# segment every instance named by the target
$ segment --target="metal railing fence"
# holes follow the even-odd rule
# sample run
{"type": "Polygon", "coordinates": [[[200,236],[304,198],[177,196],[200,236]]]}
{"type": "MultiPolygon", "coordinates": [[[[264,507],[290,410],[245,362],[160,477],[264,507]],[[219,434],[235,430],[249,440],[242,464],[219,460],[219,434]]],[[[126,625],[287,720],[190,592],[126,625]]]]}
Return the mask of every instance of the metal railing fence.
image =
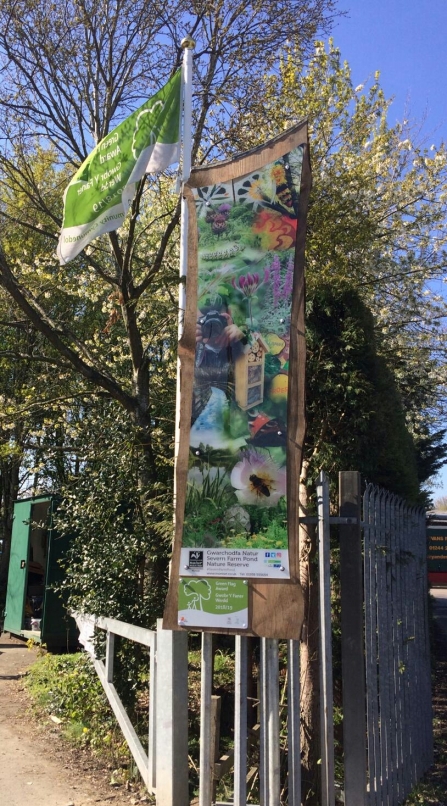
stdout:
{"type": "Polygon", "coordinates": [[[148,791],[156,796],[157,804],[165,806],[185,806],[189,803],[188,784],[188,643],[186,634],[162,630],[162,621],[158,622],[156,632],[109,618],[91,618],[95,627],[106,632],[106,654],[104,659],[94,658],[94,665],[110,704],[148,791]],[[147,747],[146,751],[130,720],[114,684],[114,648],[116,635],[148,648],[149,693],[149,710],[147,747]]]}
{"type": "MultiPolygon", "coordinates": [[[[346,806],[398,806],[432,762],[430,663],[428,630],[425,513],[384,490],[368,485],[362,499],[358,473],[340,474],[340,517],[329,515],[329,484],[322,473],[317,486],[318,517],[304,519],[317,525],[319,554],[319,638],[321,745],[321,806],[335,805],[330,578],[330,524],[339,526],[340,556],[343,700],[344,800],[346,806]]],[[[188,668],[188,633],[163,630],[160,622],[155,632],[110,619],[98,619],[94,625],[107,633],[105,659],[95,659],[95,667],[146,786],[156,797],[157,806],[187,806],[191,801],[199,806],[244,806],[255,801],[264,806],[301,806],[301,773],[300,642],[226,635],[226,651],[235,660],[230,696],[224,699],[212,691],[217,681],[212,633],[201,634],[200,673],[200,749],[198,757],[190,760],[197,773],[196,792],[192,794],[188,766],[188,686],[198,692],[197,671],[192,685],[192,670],[188,668]],[[147,646],[149,670],[149,732],[146,750],[132,726],[113,684],[115,635],[147,646]],[[220,737],[220,714],[226,725],[226,734],[220,737]]]]}
{"type": "Polygon", "coordinates": [[[395,806],[403,801],[431,764],[433,756],[430,653],[427,610],[428,600],[426,556],[426,517],[423,509],[406,505],[401,499],[383,489],[368,484],[363,497],[365,620],[365,650],[367,710],[368,802],[371,806],[395,806]]]}

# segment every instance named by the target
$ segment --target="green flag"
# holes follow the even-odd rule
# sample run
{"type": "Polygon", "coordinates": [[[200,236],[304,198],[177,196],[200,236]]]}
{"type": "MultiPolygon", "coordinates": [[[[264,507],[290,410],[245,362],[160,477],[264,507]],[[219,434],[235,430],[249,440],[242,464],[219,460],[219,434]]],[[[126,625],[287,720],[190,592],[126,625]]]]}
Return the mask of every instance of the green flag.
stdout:
{"type": "Polygon", "coordinates": [[[64,217],[57,252],[61,265],[70,261],[95,238],[104,233],[117,229],[121,226],[134,197],[136,185],[145,174],[162,170],[179,159],[179,127],[181,99],[181,73],[179,70],[162,89],[133,113],[101,141],[80,167],[65,191],[64,200],[64,217]]]}

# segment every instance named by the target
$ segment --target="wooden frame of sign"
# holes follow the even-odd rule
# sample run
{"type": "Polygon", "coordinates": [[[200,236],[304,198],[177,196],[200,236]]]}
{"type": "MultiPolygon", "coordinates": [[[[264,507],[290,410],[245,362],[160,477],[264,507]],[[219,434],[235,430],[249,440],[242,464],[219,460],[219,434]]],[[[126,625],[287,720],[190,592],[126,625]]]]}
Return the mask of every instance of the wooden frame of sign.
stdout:
{"type": "Polygon", "coordinates": [[[188,203],[189,221],[188,237],[189,243],[188,268],[184,330],[179,346],[181,403],[179,446],[175,471],[175,529],[168,596],[166,601],[163,625],[166,629],[180,629],[178,622],[178,589],[181,576],[180,561],[186,498],[196,342],[198,278],[198,250],[196,206],[192,189],[212,186],[249,175],[297,148],[303,146],[303,157],[298,209],[298,229],[296,237],[290,335],[290,352],[288,364],[289,382],[287,417],[287,517],[290,579],[249,579],[249,617],[247,629],[238,630],[213,627],[212,632],[239,633],[247,635],[286,639],[298,639],[301,633],[303,618],[303,599],[299,581],[298,500],[299,480],[305,430],[305,293],[304,258],[307,205],[311,186],[311,175],[308,144],[307,121],[303,121],[263,146],[240,155],[230,161],[225,161],[194,169],[184,191],[188,203]]]}

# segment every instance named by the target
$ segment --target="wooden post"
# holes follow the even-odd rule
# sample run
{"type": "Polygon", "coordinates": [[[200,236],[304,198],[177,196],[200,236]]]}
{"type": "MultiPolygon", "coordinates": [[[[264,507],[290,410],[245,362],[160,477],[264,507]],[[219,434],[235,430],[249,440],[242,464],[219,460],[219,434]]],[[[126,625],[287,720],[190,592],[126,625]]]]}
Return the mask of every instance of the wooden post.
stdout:
{"type": "Polygon", "coordinates": [[[363,617],[363,571],[361,533],[361,500],[360,477],[359,472],[349,471],[339,473],[339,487],[340,517],[353,519],[352,523],[340,525],[341,627],[342,665],[343,715],[344,768],[345,772],[345,806],[366,806],[367,797],[366,740],[367,725],[366,720],[365,667],[363,617]]]}

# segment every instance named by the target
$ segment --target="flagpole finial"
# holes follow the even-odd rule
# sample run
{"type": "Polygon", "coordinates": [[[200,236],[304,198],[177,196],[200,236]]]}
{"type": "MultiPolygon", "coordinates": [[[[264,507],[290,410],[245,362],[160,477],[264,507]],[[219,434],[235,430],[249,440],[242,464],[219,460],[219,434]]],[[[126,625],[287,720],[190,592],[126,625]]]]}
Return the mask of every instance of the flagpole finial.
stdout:
{"type": "Polygon", "coordinates": [[[185,37],[184,37],[180,44],[181,48],[184,49],[194,49],[196,44],[195,40],[190,36],[189,35],[185,37]]]}

